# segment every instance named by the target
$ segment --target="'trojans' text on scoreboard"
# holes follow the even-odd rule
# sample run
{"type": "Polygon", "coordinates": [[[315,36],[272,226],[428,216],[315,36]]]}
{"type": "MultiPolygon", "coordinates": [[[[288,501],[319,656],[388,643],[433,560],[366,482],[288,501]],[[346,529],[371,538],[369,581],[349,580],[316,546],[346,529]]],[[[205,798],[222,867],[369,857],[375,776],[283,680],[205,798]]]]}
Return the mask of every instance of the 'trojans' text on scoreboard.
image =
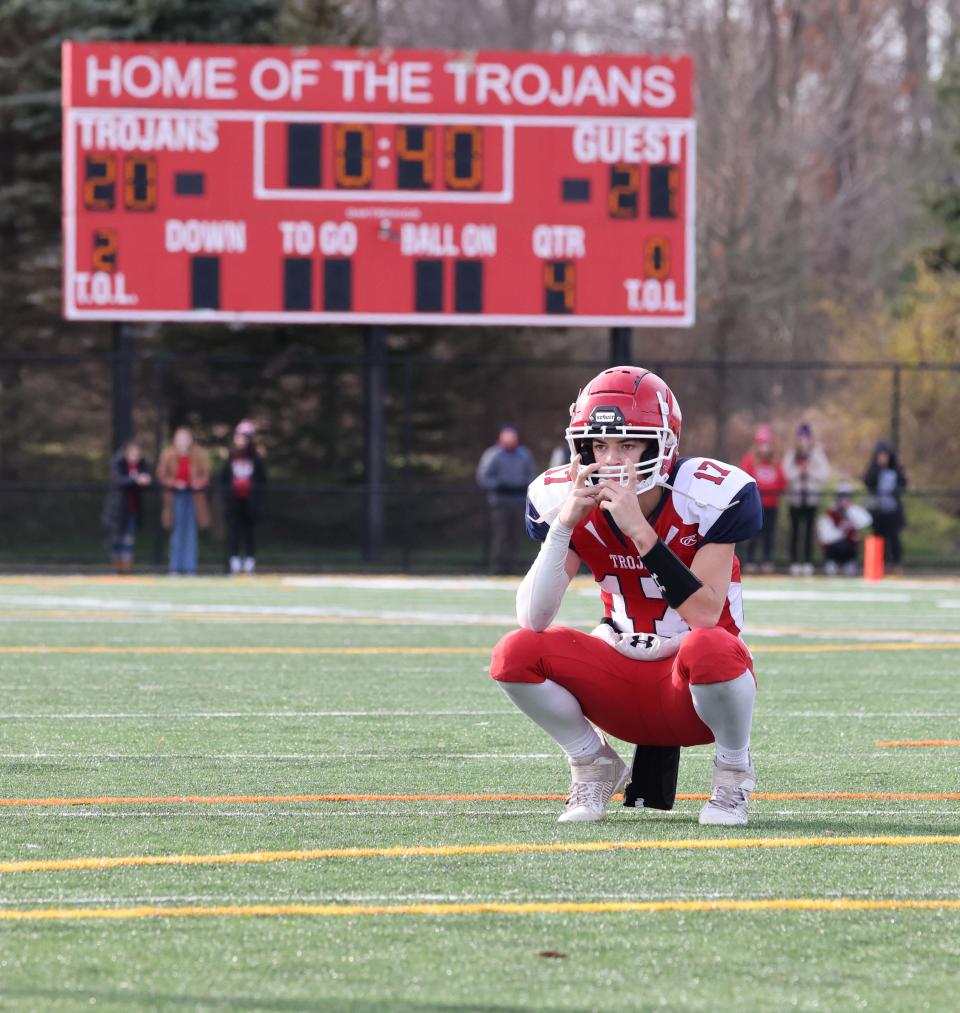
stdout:
{"type": "Polygon", "coordinates": [[[687,57],[242,47],[65,43],[64,48],[64,312],[69,319],[121,319],[568,325],[691,325],[694,315],[694,134],[691,63],[687,57]]]}

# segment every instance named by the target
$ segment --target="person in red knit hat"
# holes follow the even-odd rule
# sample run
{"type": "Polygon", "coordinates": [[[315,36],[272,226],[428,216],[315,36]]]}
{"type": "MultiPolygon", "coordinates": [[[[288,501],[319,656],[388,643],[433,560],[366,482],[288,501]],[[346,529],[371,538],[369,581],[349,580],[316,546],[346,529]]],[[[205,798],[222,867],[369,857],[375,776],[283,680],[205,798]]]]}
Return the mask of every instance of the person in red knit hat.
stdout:
{"type": "Polygon", "coordinates": [[[763,525],[761,531],[748,542],[747,553],[747,569],[755,569],[754,559],[758,543],[762,543],[762,573],[772,573],[774,569],[773,556],[779,504],[786,487],[786,476],[780,464],[775,458],[773,435],[769,425],[761,425],[756,430],[753,447],[741,459],[739,467],[755,479],[759,491],[763,513],[763,525]]]}

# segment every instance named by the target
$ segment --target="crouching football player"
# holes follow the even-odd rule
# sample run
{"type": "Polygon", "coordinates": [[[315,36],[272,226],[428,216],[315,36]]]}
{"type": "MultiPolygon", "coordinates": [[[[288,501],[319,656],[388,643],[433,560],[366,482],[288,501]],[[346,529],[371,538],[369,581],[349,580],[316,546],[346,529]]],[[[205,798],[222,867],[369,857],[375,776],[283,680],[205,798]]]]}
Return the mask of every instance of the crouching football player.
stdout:
{"type": "Polygon", "coordinates": [[[734,466],[706,458],[677,456],[682,412],[665,381],[641,367],[615,367],[595,376],[571,408],[571,423],[566,432],[572,465],[544,472],[528,489],[527,528],[543,547],[517,593],[517,613],[521,628],[503,637],[494,649],[490,673],[518,708],[556,740],[569,759],[573,781],[561,821],[603,820],[609,800],[628,780],[628,768],[597,729],[638,745],[675,747],[716,742],[712,792],[699,817],[705,825],[746,825],[755,776],[749,748],[755,689],[752,658],[740,636],[743,618],[739,565],[734,543],[751,538],[761,527],[762,511],[755,480],[734,466]],[[552,625],[568,583],[584,562],[598,583],[605,615],[592,634],[552,625]]]}

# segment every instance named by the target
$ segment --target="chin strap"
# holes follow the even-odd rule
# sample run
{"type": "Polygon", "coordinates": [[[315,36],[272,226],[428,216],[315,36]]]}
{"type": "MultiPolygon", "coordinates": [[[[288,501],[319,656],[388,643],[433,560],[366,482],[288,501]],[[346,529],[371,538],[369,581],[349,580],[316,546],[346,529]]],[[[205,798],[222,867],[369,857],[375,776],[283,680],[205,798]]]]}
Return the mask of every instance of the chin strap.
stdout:
{"type": "Polygon", "coordinates": [[[721,505],[702,500],[671,485],[665,478],[653,483],[657,486],[678,494],[694,501],[699,506],[704,508],[708,507],[722,512],[739,504],[740,500],[735,500],[725,505],[721,505]]]}

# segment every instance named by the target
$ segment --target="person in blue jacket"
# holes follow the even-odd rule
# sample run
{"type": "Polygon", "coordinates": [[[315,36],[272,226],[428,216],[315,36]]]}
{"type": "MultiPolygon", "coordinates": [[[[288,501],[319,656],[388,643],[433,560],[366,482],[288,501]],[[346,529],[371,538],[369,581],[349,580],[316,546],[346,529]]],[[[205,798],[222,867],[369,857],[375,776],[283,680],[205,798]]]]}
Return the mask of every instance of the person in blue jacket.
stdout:
{"type": "Polygon", "coordinates": [[[476,474],[478,485],[486,491],[490,514],[490,571],[495,574],[510,574],[516,572],[516,557],[519,537],[524,532],[524,511],[528,484],[536,477],[537,471],[530,449],[520,444],[517,428],[509,424],[501,427],[496,444],[488,448],[481,457],[476,474]]]}

